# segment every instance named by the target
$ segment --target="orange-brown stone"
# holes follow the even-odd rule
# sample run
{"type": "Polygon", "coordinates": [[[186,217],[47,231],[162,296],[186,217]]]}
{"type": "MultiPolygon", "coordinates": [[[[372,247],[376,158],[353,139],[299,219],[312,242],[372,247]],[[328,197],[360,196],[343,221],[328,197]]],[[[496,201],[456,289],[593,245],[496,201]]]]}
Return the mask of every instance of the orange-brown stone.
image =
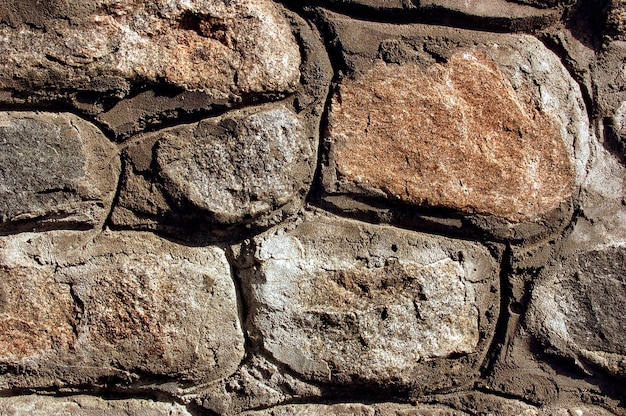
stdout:
{"type": "Polygon", "coordinates": [[[338,187],[351,184],[380,190],[391,198],[423,206],[444,207],[470,214],[475,213],[497,216],[515,222],[534,219],[556,208],[571,195],[574,181],[574,170],[561,136],[561,127],[555,115],[538,109],[532,104],[530,92],[516,91],[494,62],[482,52],[470,50],[453,54],[446,64],[435,64],[426,68],[417,64],[398,65],[379,63],[365,73],[342,82],[333,98],[330,118],[329,139],[332,144],[338,187]]]}

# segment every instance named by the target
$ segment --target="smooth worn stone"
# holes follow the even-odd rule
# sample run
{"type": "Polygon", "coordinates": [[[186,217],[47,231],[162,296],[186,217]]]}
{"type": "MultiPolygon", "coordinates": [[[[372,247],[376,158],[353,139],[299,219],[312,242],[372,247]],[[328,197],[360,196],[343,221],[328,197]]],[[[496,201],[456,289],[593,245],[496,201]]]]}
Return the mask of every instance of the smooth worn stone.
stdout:
{"type": "Polygon", "coordinates": [[[5,25],[0,25],[0,54],[10,58],[0,62],[0,86],[11,91],[19,98],[27,91],[35,93],[28,100],[61,93],[66,89],[101,93],[101,98],[119,99],[127,95],[132,85],[163,84],[184,90],[205,92],[218,100],[238,101],[248,94],[282,93],[293,91],[298,82],[300,58],[299,50],[288,23],[273,2],[266,0],[209,0],[171,1],[166,0],[122,2],[115,0],[80,1],[69,0],[62,6],[47,7],[45,2],[30,2],[1,6],[0,15],[5,25]]]}
{"type": "Polygon", "coordinates": [[[71,114],[62,113],[12,112],[0,112],[0,230],[60,228],[89,228],[101,226],[109,212],[117,184],[120,167],[115,146],[93,125],[71,114]]]}
{"type": "Polygon", "coordinates": [[[158,402],[144,399],[126,399],[106,400],[96,397],[82,395],[59,397],[29,395],[25,396],[4,397],[0,398],[0,414],[9,415],[51,416],[55,415],[72,416],[100,416],[104,415],[125,416],[192,416],[182,404],[158,402]]]}
{"type": "Polygon", "coordinates": [[[327,11],[324,17],[338,37],[338,49],[346,71],[332,97],[327,135],[328,159],[322,166],[324,189],[328,197],[344,196],[377,204],[386,200],[398,201],[421,211],[466,218],[476,227],[499,239],[524,239],[561,229],[571,216],[574,191],[584,180],[589,153],[589,124],[580,90],[555,55],[533,37],[522,35],[499,35],[422,25],[392,25],[353,21],[327,11]]]}
{"type": "Polygon", "coordinates": [[[493,308],[497,307],[497,275],[494,261],[486,249],[477,244],[443,238],[438,239],[385,226],[374,226],[326,215],[305,213],[303,222],[271,230],[255,238],[250,246],[240,248],[242,261],[247,267],[240,274],[249,310],[250,337],[274,357],[307,379],[337,383],[411,384],[425,390],[462,383],[473,377],[475,365],[480,361],[493,330],[493,308]]]}
{"type": "Polygon", "coordinates": [[[281,105],[228,113],[222,117],[172,128],[143,136],[125,152],[126,160],[131,167],[127,169],[119,200],[119,207],[114,211],[113,222],[119,225],[148,226],[152,223],[169,222],[175,226],[187,222],[196,226],[208,223],[226,224],[249,221],[271,213],[291,203],[299,203],[311,180],[315,168],[314,145],[303,123],[294,112],[281,105]],[[159,217],[166,212],[164,221],[159,217]]]}
{"type": "Polygon", "coordinates": [[[526,324],[529,330],[543,346],[554,354],[573,360],[581,367],[587,369],[590,365],[601,369],[619,377],[626,377],[626,340],[623,335],[626,331],[626,321],[623,316],[626,305],[626,250],[622,244],[610,246],[601,246],[594,249],[573,251],[562,261],[545,269],[534,288],[526,324]]]}
{"type": "Polygon", "coordinates": [[[148,375],[171,378],[180,383],[197,383],[217,380],[234,372],[243,356],[243,337],[237,314],[237,301],[228,263],[222,250],[215,247],[196,248],[177,245],[150,234],[136,232],[102,233],[53,231],[40,234],[25,233],[0,238],[0,295],[3,302],[0,317],[0,361],[4,369],[0,377],[0,387],[9,388],[84,385],[109,378],[129,382],[148,375]]]}
{"type": "Polygon", "coordinates": [[[279,406],[267,409],[242,413],[242,415],[249,416],[287,416],[296,414],[303,416],[410,416],[465,416],[470,414],[444,406],[420,404],[414,406],[410,405],[390,403],[369,404],[353,403],[341,403],[332,405],[320,404],[298,404],[279,406]]]}
{"type": "Polygon", "coordinates": [[[517,2],[512,2],[505,0],[476,0],[468,1],[446,0],[420,0],[419,5],[423,8],[448,11],[462,14],[475,19],[484,20],[484,24],[504,27],[510,31],[523,30],[534,28],[544,27],[557,22],[560,14],[557,10],[541,9],[518,3],[524,3],[523,1],[517,2]]]}

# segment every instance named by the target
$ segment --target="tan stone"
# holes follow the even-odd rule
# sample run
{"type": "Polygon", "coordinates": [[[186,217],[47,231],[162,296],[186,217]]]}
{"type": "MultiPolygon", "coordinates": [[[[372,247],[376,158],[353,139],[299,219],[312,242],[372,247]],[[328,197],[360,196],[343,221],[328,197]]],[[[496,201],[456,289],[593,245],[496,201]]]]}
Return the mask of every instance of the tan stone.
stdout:
{"type": "Polygon", "coordinates": [[[287,416],[296,414],[303,416],[410,416],[464,416],[469,414],[445,406],[431,405],[412,405],[389,403],[372,404],[350,403],[330,405],[320,404],[299,404],[280,406],[258,411],[253,411],[242,413],[246,416],[287,416]]]}
{"type": "Polygon", "coordinates": [[[131,232],[94,234],[78,232],[56,231],[40,234],[26,233],[0,238],[0,295],[3,301],[0,316],[0,363],[6,368],[22,368],[17,373],[10,371],[0,376],[0,384],[3,388],[83,384],[113,376],[129,381],[147,374],[174,377],[179,381],[200,383],[221,378],[235,371],[243,355],[243,338],[237,314],[236,298],[228,264],[223,251],[215,247],[192,248],[174,244],[150,234],[131,232]]]}
{"type": "Polygon", "coordinates": [[[67,397],[56,397],[29,395],[25,396],[4,397],[0,398],[0,414],[9,415],[50,416],[54,415],[73,416],[100,416],[104,415],[123,416],[192,416],[183,405],[171,403],[156,402],[144,399],[127,399],[109,400],[83,395],[67,397]]]}
{"type": "Polygon", "coordinates": [[[49,83],[57,83],[56,88],[65,87],[98,91],[107,81],[107,77],[120,77],[132,82],[167,83],[186,90],[202,91],[217,99],[228,100],[248,93],[283,92],[293,90],[298,80],[300,59],[299,50],[288,24],[272,2],[243,0],[141,1],[123,2],[116,0],[103,0],[90,2],[90,8],[81,5],[82,1],[71,1],[64,14],[43,19],[44,31],[28,19],[30,15],[37,15],[43,5],[35,5],[33,11],[18,10],[12,23],[17,28],[4,26],[0,27],[0,54],[8,58],[0,62],[0,85],[14,89],[49,88],[49,83]]]}
{"type": "Polygon", "coordinates": [[[574,181],[573,163],[562,139],[560,121],[550,112],[537,110],[531,97],[520,94],[494,62],[485,54],[475,49],[453,54],[446,64],[433,64],[425,70],[417,64],[395,65],[380,62],[363,74],[343,80],[333,98],[328,139],[332,142],[338,181],[373,188],[394,199],[426,206],[450,208],[461,212],[494,215],[512,221],[533,219],[554,209],[571,195],[574,181]]]}

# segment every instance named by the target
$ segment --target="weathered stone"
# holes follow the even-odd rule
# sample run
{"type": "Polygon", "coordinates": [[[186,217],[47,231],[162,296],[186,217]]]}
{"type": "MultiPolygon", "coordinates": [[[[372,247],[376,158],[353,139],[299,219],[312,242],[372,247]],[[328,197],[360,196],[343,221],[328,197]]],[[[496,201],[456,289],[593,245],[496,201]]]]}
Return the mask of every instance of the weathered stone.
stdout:
{"type": "Polygon", "coordinates": [[[119,208],[114,209],[113,222],[120,225],[160,227],[158,223],[163,212],[175,219],[165,218],[175,226],[193,223],[193,227],[208,223],[228,224],[257,218],[274,212],[290,204],[301,205],[301,200],[312,178],[315,167],[315,146],[304,125],[294,112],[281,105],[258,109],[233,112],[219,118],[205,120],[198,123],[176,127],[143,136],[126,151],[127,170],[119,201],[119,208]],[[169,204],[167,208],[159,208],[160,204],[169,204]],[[146,177],[152,178],[152,182],[147,182],[146,177]]]}
{"type": "Polygon", "coordinates": [[[296,414],[303,416],[320,416],[324,415],[335,416],[464,416],[469,414],[443,406],[433,405],[407,405],[391,403],[371,404],[350,403],[348,404],[335,404],[331,405],[319,404],[300,404],[280,406],[264,410],[246,412],[242,415],[249,416],[287,416],[296,414]]]}
{"type": "Polygon", "coordinates": [[[169,1],[165,0],[124,2],[113,0],[84,1],[64,1],[66,7],[31,2],[1,7],[0,14],[5,25],[0,26],[0,54],[9,58],[0,63],[0,86],[13,92],[18,99],[26,92],[34,94],[25,101],[60,93],[66,90],[101,92],[101,98],[119,99],[128,94],[133,84],[165,84],[185,90],[206,92],[215,100],[239,101],[244,95],[288,92],[294,89],[298,81],[300,57],[298,48],[287,22],[272,1],[238,0],[234,2],[218,0],[169,1]]]}
{"type": "Polygon", "coordinates": [[[196,248],[179,246],[152,235],[139,233],[87,233],[63,231],[52,231],[44,234],[24,233],[0,239],[1,288],[2,310],[0,316],[0,361],[4,369],[0,379],[1,388],[79,385],[109,378],[130,382],[144,375],[158,375],[182,383],[211,381],[233,373],[243,356],[243,337],[238,320],[235,291],[224,252],[216,247],[196,248]]]}
{"type": "Polygon", "coordinates": [[[286,364],[307,379],[340,383],[365,382],[379,384],[415,385],[426,390],[463,383],[473,376],[473,370],[480,361],[493,330],[493,310],[498,290],[494,261],[486,250],[477,244],[429,237],[384,226],[374,226],[319,214],[306,213],[302,224],[270,231],[254,239],[251,247],[243,247],[241,257],[247,267],[240,274],[249,307],[249,335],[276,359],[286,364]],[[428,379],[428,384],[419,381],[428,379]]]}
{"type": "Polygon", "coordinates": [[[474,32],[410,25],[391,28],[387,25],[358,23],[367,27],[360,43],[354,32],[357,25],[327,12],[330,23],[339,35],[346,65],[351,71],[339,84],[332,99],[327,140],[330,146],[328,167],[323,170],[325,189],[328,195],[356,194],[374,199],[391,199],[419,207],[448,210],[449,214],[481,219],[476,224],[503,238],[512,238],[514,224],[527,223],[525,234],[539,234],[550,224],[561,224],[572,213],[568,207],[575,186],[582,182],[589,152],[588,122],[579,88],[555,56],[535,39],[527,36],[492,36],[474,32]],[[493,218],[493,224],[481,225],[486,219],[493,218]]]}
{"type": "Polygon", "coordinates": [[[109,213],[119,174],[119,163],[115,146],[94,126],[73,115],[65,113],[0,112],[0,230],[27,228],[88,228],[101,225],[109,213]]]}
{"type": "Polygon", "coordinates": [[[0,415],[20,415],[43,416],[59,415],[70,416],[99,416],[103,415],[126,416],[192,416],[182,404],[161,403],[143,399],[130,399],[106,400],[94,397],[81,395],[66,397],[54,397],[29,395],[25,396],[4,397],[0,398],[0,415]]]}
{"type": "MultiPolygon", "coordinates": [[[[559,12],[555,10],[540,9],[522,4],[518,4],[505,0],[477,0],[467,1],[445,0],[419,0],[420,7],[437,10],[444,10],[461,14],[480,22],[477,26],[489,25],[495,28],[504,28],[510,31],[525,30],[536,28],[544,27],[557,21],[559,17],[559,12]]],[[[465,26],[469,26],[466,22],[465,26]]]]}
{"type": "Polygon", "coordinates": [[[606,25],[606,31],[608,35],[617,40],[626,41],[626,0],[611,0],[609,4],[606,25]]]}
{"type": "Polygon", "coordinates": [[[626,306],[626,251],[622,245],[574,253],[563,261],[548,267],[534,287],[527,322],[528,329],[548,348],[563,356],[595,365],[617,376],[626,377],[626,317],[624,313],[626,306]]]}
{"type": "Polygon", "coordinates": [[[241,415],[243,411],[250,409],[268,408],[287,401],[319,398],[324,394],[319,387],[302,381],[284,371],[282,367],[272,363],[259,355],[251,355],[233,375],[208,386],[199,393],[195,394],[196,400],[202,407],[208,409],[217,414],[225,416],[234,415],[241,415]]]}
{"type": "Polygon", "coordinates": [[[498,395],[472,392],[440,397],[441,403],[470,414],[493,415],[513,415],[536,416],[569,416],[573,415],[584,416],[610,416],[614,414],[598,406],[591,405],[582,403],[577,400],[553,403],[545,406],[534,406],[519,400],[508,398],[504,398],[498,395]]]}

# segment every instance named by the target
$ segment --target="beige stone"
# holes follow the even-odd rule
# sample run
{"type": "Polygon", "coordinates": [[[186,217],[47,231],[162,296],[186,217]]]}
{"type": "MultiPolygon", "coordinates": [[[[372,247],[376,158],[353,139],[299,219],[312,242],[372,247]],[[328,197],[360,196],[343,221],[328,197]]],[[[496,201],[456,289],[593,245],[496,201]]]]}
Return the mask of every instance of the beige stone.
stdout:
{"type": "Polygon", "coordinates": [[[4,397],[0,398],[0,414],[9,415],[50,416],[54,415],[73,416],[99,416],[103,415],[124,416],[192,416],[183,405],[159,402],[142,399],[129,399],[109,400],[83,395],[79,395],[62,398],[32,395],[24,396],[4,397]]]}
{"type": "Polygon", "coordinates": [[[320,404],[300,404],[280,406],[264,410],[247,412],[242,414],[246,416],[287,416],[296,414],[303,416],[414,416],[463,416],[469,414],[443,406],[431,405],[408,405],[389,403],[371,404],[351,403],[330,405],[320,404]]]}
{"type": "Polygon", "coordinates": [[[489,57],[477,50],[455,53],[446,64],[435,64],[424,70],[416,64],[396,65],[379,63],[362,75],[343,81],[333,99],[330,118],[329,139],[333,144],[338,180],[375,188],[391,198],[424,206],[444,207],[467,213],[493,215],[513,221],[533,219],[554,209],[571,195],[574,181],[574,168],[562,139],[560,122],[552,113],[536,110],[530,97],[521,96],[489,57]]]}
{"type": "MultiPolygon", "coordinates": [[[[99,91],[106,88],[107,77],[119,77],[131,83],[165,83],[187,90],[207,92],[213,99],[231,100],[249,93],[291,92],[298,82],[300,55],[289,25],[271,1],[254,1],[246,0],[138,1],[98,0],[81,5],[82,1],[69,1],[69,7],[42,19],[43,31],[31,17],[45,12],[45,5],[33,4],[31,11],[18,6],[11,20],[14,27],[0,26],[0,54],[8,58],[0,62],[0,86],[18,90],[50,88],[50,83],[56,83],[55,87],[99,91]]],[[[115,94],[126,95],[128,87],[122,87],[115,94]]]]}
{"type": "Polygon", "coordinates": [[[17,373],[10,371],[0,376],[0,384],[3,388],[82,384],[112,377],[128,382],[149,374],[176,378],[180,382],[207,382],[226,376],[235,371],[243,355],[243,336],[238,319],[235,291],[224,252],[216,247],[194,248],[180,246],[149,234],[138,233],[89,233],[57,231],[39,234],[26,233],[0,238],[1,294],[3,300],[0,318],[0,361],[5,368],[22,368],[17,373]]]}

